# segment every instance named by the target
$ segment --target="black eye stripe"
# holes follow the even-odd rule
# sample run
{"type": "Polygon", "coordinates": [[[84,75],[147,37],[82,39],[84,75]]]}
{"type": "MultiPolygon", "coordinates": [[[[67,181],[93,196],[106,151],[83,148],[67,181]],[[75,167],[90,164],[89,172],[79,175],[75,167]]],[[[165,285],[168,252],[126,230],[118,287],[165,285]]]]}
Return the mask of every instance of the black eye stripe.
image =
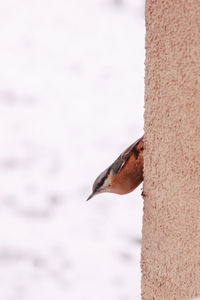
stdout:
{"type": "Polygon", "coordinates": [[[95,192],[102,186],[105,180],[105,178],[104,176],[100,182],[99,182],[95,188],[95,192]]]}
{"type": "MultiPolygon", "coordinates": [[[[108,176],[108,175],[110,172],[111,167],[109,167],[106,172],[106,173],[102,178],[97,184],[97,185],[94,186],[93,191],[93,192],[97,192],[102,185],[103,187],[103,185],[105,181],[108,176]]],[[[98,178],[97,179],[98,181],[98,178]]]]}

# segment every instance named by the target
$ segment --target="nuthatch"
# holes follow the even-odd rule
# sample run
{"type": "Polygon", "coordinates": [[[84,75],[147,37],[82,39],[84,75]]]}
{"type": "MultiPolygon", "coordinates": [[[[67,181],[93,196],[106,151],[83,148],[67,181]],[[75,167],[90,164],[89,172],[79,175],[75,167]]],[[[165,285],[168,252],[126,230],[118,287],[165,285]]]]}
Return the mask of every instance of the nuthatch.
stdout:
{"type": "Polygon", "coordinates": [[[110,167],[109,167],[98,176],[93,185],[93,190],[91,194],[87,200],[91,199],[94,196],[100,193],[108,192],[112,193],[121,194],[125,194],[130,192],[134,190],[143,180],[143,152],[144,146],[143,141],[143,137],[139,139],[125,150],[110,167]]]}

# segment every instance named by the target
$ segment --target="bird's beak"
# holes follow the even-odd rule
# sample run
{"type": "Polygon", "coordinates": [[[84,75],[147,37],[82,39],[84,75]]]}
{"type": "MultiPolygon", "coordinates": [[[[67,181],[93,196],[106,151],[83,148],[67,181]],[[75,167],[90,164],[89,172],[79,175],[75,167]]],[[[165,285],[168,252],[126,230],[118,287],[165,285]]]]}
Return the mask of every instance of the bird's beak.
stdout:
{"type": "Polygon", "coordinates": [[[88,197],[86,201],[90,200],[90,199],[96,194],[92,192],[89,197],[88,197]]]}

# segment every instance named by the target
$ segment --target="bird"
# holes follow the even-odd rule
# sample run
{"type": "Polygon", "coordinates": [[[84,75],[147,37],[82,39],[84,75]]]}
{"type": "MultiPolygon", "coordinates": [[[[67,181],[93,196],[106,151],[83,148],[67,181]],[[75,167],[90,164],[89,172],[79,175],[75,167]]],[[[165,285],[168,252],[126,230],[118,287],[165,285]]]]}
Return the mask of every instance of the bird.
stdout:
{"type": "Polygon", "coordinates": [[[96,195],[102,193],[113,193],[123,195],[131,192],[138,187],[143,180],[143,164],[144,136],[137,140],[131,145],[123,152],[121,154],[111,165],[98,176],[94,182],[91,195],[87,199],[87,201],[96,195]]]}

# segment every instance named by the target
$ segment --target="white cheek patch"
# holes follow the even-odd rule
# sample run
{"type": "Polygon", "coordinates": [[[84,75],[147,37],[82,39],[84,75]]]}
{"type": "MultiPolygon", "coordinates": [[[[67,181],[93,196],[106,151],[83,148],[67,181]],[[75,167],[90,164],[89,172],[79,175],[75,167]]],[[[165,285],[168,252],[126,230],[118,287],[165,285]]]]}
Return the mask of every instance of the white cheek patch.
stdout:
{"type": "Polygon", "coordinates": [[[111,180],[109,175],[105,180],[103,185],[103,189],[105,190],[109,190],[109,186],[111,185],[111,180]]]}

